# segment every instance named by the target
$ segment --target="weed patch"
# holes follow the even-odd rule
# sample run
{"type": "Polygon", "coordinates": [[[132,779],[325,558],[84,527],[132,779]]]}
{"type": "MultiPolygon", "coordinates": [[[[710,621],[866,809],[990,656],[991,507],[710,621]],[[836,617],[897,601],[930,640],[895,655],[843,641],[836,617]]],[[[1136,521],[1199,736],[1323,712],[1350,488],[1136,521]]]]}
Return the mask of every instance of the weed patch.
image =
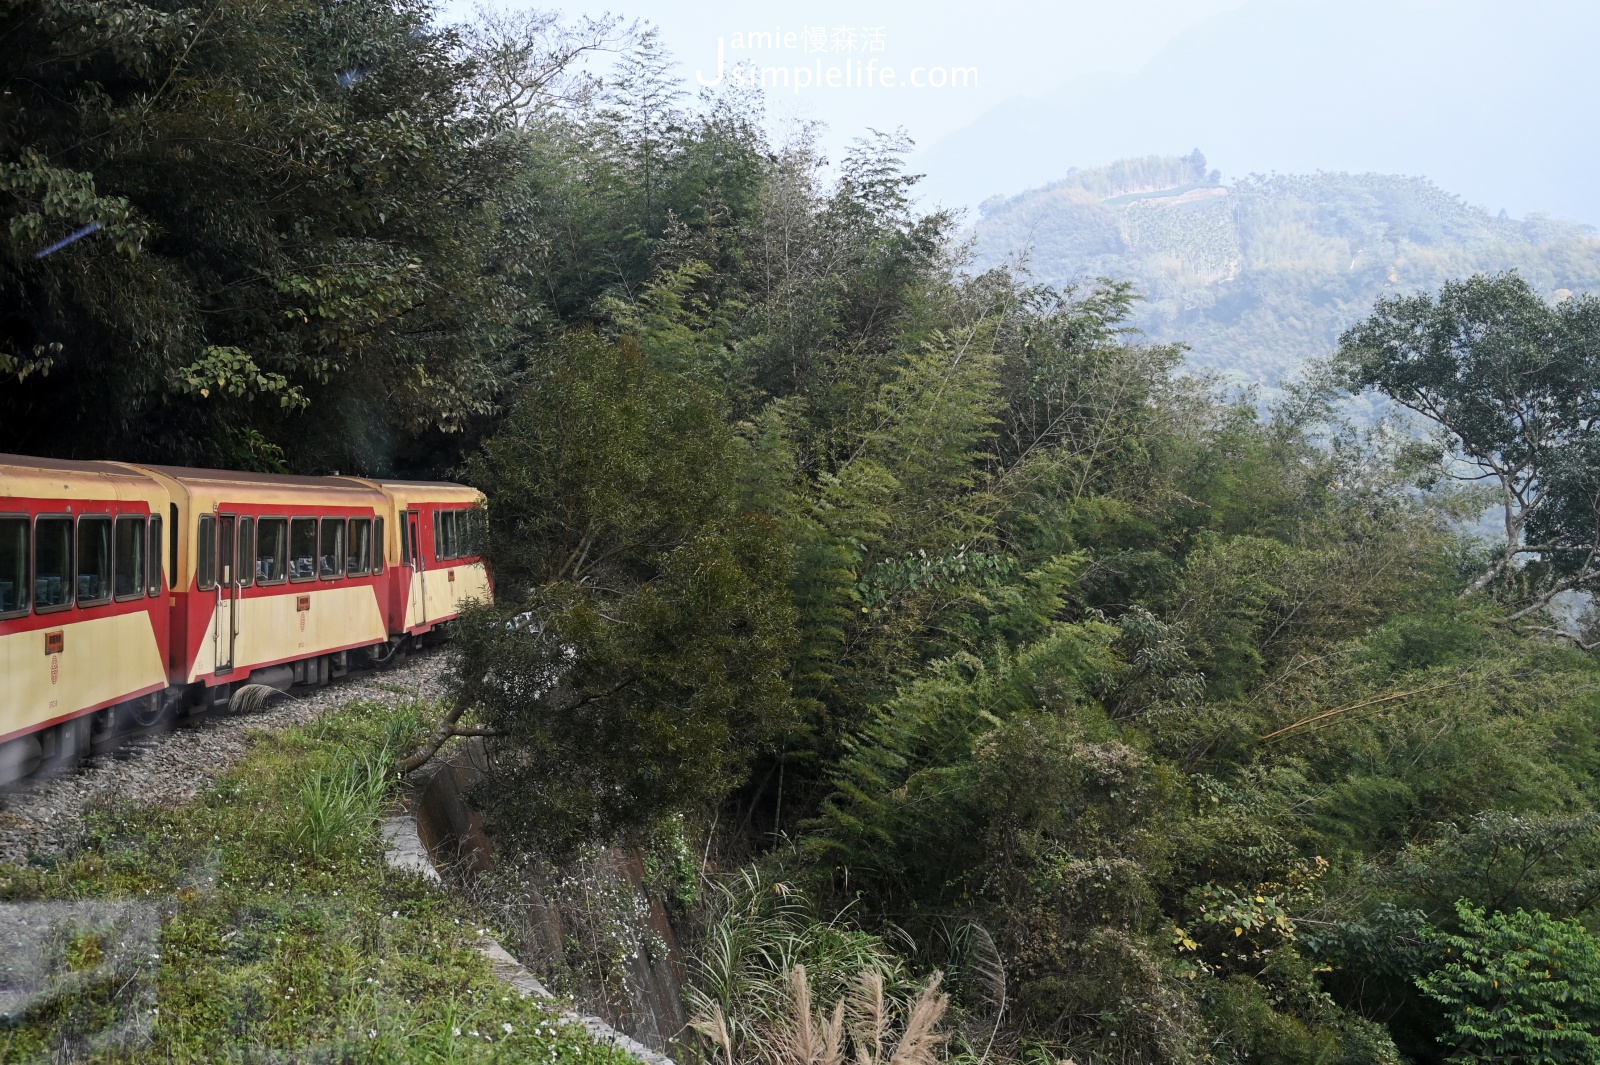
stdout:
{"type": "Polygon", "coordinates": [[[551,1065],[616,1065],[629,1060],[496,982],[474,945],[487,928],[467,904],[385,866],[378,820],[393,791],[391,756],[417,733],[422,708],[358,702],[309,726],[261,737],[257,750],[184,808],[150,808],[133,795],[91,813],[83,850],[46,866],[0,867],[0,909],[14,928],[8,951],[31,959],[0,1027],[0,1061],[56,1060],[198,1062],[424,1062],[537,1061],[551,1065]],[[136,911],[150,931],[142,942],[125,930],[136,911]]]}

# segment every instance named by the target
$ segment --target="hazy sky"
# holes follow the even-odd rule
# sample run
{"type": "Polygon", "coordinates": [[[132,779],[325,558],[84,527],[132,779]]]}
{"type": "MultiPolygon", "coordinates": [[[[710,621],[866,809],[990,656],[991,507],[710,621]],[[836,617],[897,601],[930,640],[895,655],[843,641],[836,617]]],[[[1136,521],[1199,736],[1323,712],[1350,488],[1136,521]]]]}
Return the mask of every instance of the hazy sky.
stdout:
{"type": "MultiPolygon", "coordinates": [[[[730,0],[621,0],[608,6],[568,4],[567,13],[610,11],[657,25],[691,88],[718,78],[731,79],[740,60],[763,66],[768,112],[776,128],[792,118],[825,122],[824,147],[832,157],[868,129],[905,129],[921,148],[913,161],[939,202],[965,206],[1052,180],[1074,165],[1097,166],[1123,155],[1185,152],[1199,145],[1230,179],[1251,171],[1374,170],[1424,175],[1490,209],[1540,210],[1600,224],[1599,148],[1592,134],[1600,99],[1594,52],[1600,29],[1600,0],[1001,0],[950,2],[879,0],[755,3],[730,0]]],[[[450,0],[447,18],[472,0],[450,0]]]]}
{"type": "MultiPolygon", "coordinates": [[[[1217,13],[1239,6],[1244,0],[1086,0],[963,2],[944,0],[874,0],[769,3],[729,0],[620,0],[616,2],[552,4],[542,0],[534,6],[594,14],[608,11],[655,24],[690,82],[715,78],[720,37],[726,65],[742,59],[773,66],[816,68],[819,60],[842,69],[838,87],[791,86],[768,93],[769,111],[777,120],[796,117],[827,122],[832,145],[842,144],[869,128],[905,128],[923,146],[967,124],[1006,98],[1043,92],[1076,75],[1099,70],[1134,72],[1178,32],[1217,13]],[[896,81],[908,80],[915,67],[977,67],[976,85],[953,87],[882,86],[881,68],[896,68],[896,81]],[[794,33],[793,47],[739,47],[752,31],[794,33]],[[864,64],[876,58],[874,85],[844,84],[843,67],[847,59],[864,64]],[[826,30],[825,48],[806,47],[805,30],[826,30]]],[[[457,18],[471,9],[470,0],[450,0],[445,10],[457,18]]],[[[497,0],[494,6],[514,6],[517,0],[497,0]]]]}
{"type": "Polygon", "coordinates": [[[1114,2],[1011,0],[978,3],[973,0],[759,3],[724,0],[639,0],[628,12],[656,23],[692,81],[715,78],[718,40],[722,40],[725,65],[744,58],[766,66],[789,68],[787,91],[770,74],[768,100],[773,116],[816,118],[827,123],[836,144],[869,128],[905,127],[920,144],[928,144],[968,123],[1007,97],[1043,93],[1073,76],[1097,70],[1135,71],[1180,31],[1215,14],[1239,6],[1242,0],[1118,0],[1114,2]],[[829,67],[841,69],[835,87],[825,84],[829,67]],[[811,67],[811,84],[803,85],[799,67],[811,67]],[[937,69],[944,70],[946,85],[936,87],[937,69]],[[874,78],[869,86],[864,75],[870,63],[874,78]],[[894,70],[886,88],[883,68],[894,70]]]}

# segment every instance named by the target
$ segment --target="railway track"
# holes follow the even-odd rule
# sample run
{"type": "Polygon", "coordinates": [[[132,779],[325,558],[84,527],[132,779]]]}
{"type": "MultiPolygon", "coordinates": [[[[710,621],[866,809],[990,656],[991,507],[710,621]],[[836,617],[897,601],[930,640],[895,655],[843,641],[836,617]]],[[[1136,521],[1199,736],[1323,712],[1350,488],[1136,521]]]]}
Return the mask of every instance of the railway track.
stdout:
{"type": "Polygon", "coordinates": [[[180,723],[177,727],[122,734],[116,746],[100,751],[83,763],[48,778],[31,778],[0,791],[0,864],[22,864],[72,851],[81,841],[83,813],[95,805],[131,800],[144,804],[183,805],[219,773],[243,757],[250,750],[252,734],[301,724],[358,699],[396,700],[433,699],[443,694],[440,676],[445,656],[435,650],[417,654],[393,670],[357,672],[323,687],[295,689],[256,713],[215,712],[180,723]]]}

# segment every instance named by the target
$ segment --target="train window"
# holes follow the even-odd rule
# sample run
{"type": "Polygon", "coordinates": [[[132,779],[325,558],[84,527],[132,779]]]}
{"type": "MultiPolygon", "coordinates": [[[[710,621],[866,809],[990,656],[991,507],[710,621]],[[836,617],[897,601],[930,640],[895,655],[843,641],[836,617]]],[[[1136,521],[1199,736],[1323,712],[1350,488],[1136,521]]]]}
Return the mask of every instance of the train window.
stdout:
{"type": "Polygon", "coordinates": [[[124,516],[116,519],[114,530],[114,553],[113,578],[115,598],[120,601],[143,597],[145,593],[146,529],[145,519],[141,517],[124,516]]]}
{"type": "Polygon", "coordinates": [[[218,543],[219,547],[218,572],[224,585],[230,589],[236,586],[238,578],[236,562],[237,532],[235,515],[225,514],[218,517],[218,543]]]}
{"type": "Polygon", "coordinates": [[[287,577],[286,562],[288,555],[288,520],[283,518],[263,518],[259,520],[254,573],[255,578],[260,584],[280,583],[287,577]]]}
{"type": "Polygon", "coordinates": [[[483,530],[483,512],[479,507],[464,511],[465,531],[464,554],[473,557],[480,556],[482,552],[483,530]]]}
{"type": "Polygon", "coordinates": [[[374,522],[373,542],[374,546],[373,554],[372,573],[375,575],[384,573],[386,546],[384,535],[385,526],[383,517],[375,517],[374,522]]]}
{"type": "Polygon", "coordinates": [[[444,528],[444,511],[435,511],[433,516],[434,532],[434,557],[436,561],[441,561],[447,558],[444,528]]]}
{"type": "Polygon", "coordinates": [[[461,523],[461,512],[457,510],[439,510],[438,515],[438,527],[443,536],[434,536],[439,558],[459,558],[461,554],[461,533],[458,528],[461,523]]]}
{"type": "Polygon", "coordinates": [[[196,545],[196,586],[200,591],[214,590],[216,583],[217,538],[216,527],[216,518],[212,515],[203,515],[199,517],[196,545]]]}
{"type": "Polygon", "coordinates": [[[351,576],[364,576],[371,570],[372,545],[372,520],[368,518],[352,518],[348,524],[348,552],[346,566],[346,573],[351,576]]]}
{"type": "Polygon", "coordinates": [[[26,612],[29,605],[28,572],[29,564],[29,523],[26,517],[0,517],[0,616],[26,612]]]}
{"type": "Polygon", "coordinates": [[[161,595],[164,590],[162,575],[163,541],[163,520],[160,514],[150,516],[149,524],[148,582],[147,587],[148,595],[152,597],[161,595]]]}
{"type": "Polygon", "coordinates": [[[403,511],[400,520],[401,561],[403,565],[413,565],[413,548],[412,537],[410,533],[411,523],[407,520],[403,511]]]}
{"type": "Polygon", "coordinates": [[[292,580],[298,581],[314,579],[316,575],[316,518],[295,518],[290,523],[290,576],[292,580]]]}
{"type": "Polygon", "coordinates": [[[35,527],[34,602],[37,613],[66,608],[71,602],[72,558],[72,520],[65,517],[38,518],[35,527]]]}
{"type": "Polygon", "coordinates": [[[170,503],[169,508],[169,523],[172,530],[172,535],[169,539],[168,550],[168,561],[167,574],[170,582],[175,586],[178,572],[178,556],[180,521],[177,503],[170,503]]]}
{"type": "Polygon", "coordinates": [[[255,569],[250,561],[256,557],[255,548],[256,523],[253,517],[246,516],[239,519],[238,544],[238,556],[239,562],[238,583],[239,587],[247,587],[253,584],[255,569]]]}
{"type": "Polygon", "coordinates": [[[112,523],[110,517],[83,517],[78,520],[76,551],[76,596],[79,607],[107,602],[111,596],[111,555],[112,523]]]}
{"type": "Polygon", "coordinates": [[[319,557],[319,568],[320,576],[325,579],[334,579],[342,575],[346,559],[344,550],[345,532],[346,527],[344,519],[324,518],[321,523],[321,531],[319,557]]]}

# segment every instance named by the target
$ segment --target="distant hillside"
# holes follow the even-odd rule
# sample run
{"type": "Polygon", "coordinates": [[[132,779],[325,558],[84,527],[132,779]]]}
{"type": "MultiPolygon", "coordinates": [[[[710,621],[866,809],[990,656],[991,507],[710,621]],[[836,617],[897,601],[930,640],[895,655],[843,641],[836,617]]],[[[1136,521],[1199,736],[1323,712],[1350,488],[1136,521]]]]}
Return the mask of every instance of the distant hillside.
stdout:
{"type": "Polygon", "coordinates": [[[1330,352],[1340,331],[1365,314],[1382,292],[1435,288],[1447,278],[1515,268],[1548,295],[1600,289],[1600,240],[1591,227],[1535,215],[1518,220],[1470,206],[1425,179],[1376,174],[1257,175],[1225,186],[1198,151],[1187,157],[1147,157],[1069,173],[1063,180],[1008,198],[982,203],[974,233],[980,268],[1023,258],[1036,278],[1057,285],[1103,275],[1131,280],[1146,298],[1137,322],[1152,339],[1185,341],[1192,346],[1192,362],[1271,386],[1306,358],[1330,352]]]}

